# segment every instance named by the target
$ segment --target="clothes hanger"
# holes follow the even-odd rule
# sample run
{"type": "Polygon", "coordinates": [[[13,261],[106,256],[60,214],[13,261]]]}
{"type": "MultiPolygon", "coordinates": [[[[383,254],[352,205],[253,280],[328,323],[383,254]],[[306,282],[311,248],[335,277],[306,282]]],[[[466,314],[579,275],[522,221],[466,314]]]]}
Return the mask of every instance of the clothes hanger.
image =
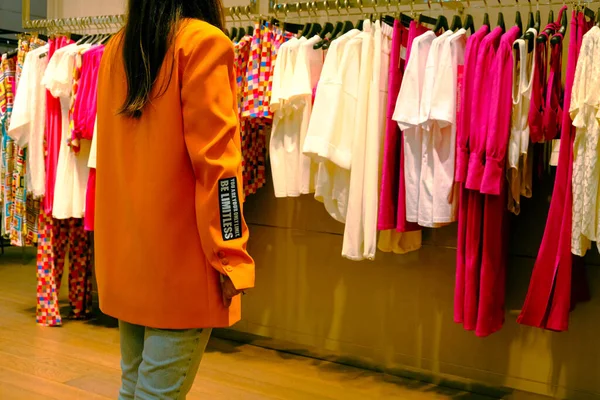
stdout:
{"type": "Polygon", "coordinates": [[[474,34],[475,32],[475,28],[473,15],[467,14],[465,18],[465,22],[464,23],[463,28],[468,31],[470,30],[471,34],[474,34]]]}
{"type": "Polygon", "coordinates": [[[503,32],[506,32],[506,27],[503,13],[499,11],[498,15],[497,26],[501,28],[503,32]]]}
{"type": "Polygon", "coordinates": [[[438,31],[443,30],[445,31],[449,30],[449,24],[447,19],[443,13],[444,13],[443,2],[443,0],[439,0],[439,2],[442,12],[438,17],[435,26],[433,30],[435,32],[440,32],[438,31]]]}
{"type": "Polygon", "coordinates": [[[400,12],[399,19],[401,23],[401,24],[408,28],[410,25],[410,24],[414,19],[410,17],[410,16],[400,12]]]}
{"type": "Polygon", "coordinates": [[[455,32],[460,29],[463,28],[462,23],[460,16],[456,15],[454,15],[450,26],[450,30],[454,32],[455,32]]]}
{"type": "Polygon", "coordinates": [[[515,27],[516,25],[519,29],[519,33],[523,33],[523,25],[521,13],[518,9],[515,14],[515,27]]]}
{"type": "Polygon", "coordinates": [[[550,41],[552,45],[556,45],[561,43],[567,31],[568,25],[568,19],[565,11],[566,7],[565,5],[561,10],[560,9],[559,16],[561,21],[561,25],[557,33],[553,35],[550,41]]]}

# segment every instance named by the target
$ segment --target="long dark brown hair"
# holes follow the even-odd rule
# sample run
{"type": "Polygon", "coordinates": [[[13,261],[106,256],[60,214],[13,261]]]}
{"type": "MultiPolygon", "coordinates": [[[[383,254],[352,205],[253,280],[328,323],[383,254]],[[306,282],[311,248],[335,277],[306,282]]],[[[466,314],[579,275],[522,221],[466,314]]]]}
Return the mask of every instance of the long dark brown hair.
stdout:
{"type": "MultiPolygon", "coordinates": [[[[119,112],[131,118],[140,118],[144,108],[152,99],[151,94],[157,81],[158,75],[177,33],[181,20],[187,18],[202,20],[224,30],[224,15],[221,0],[129,0],[128,18],[123,37],[123,57],[128,87],[126,99],[119,112]]],[[[166,90],[170,81],[170,76],[169,81],[156,95],[160,97],[162,89],[166,90]]]]}

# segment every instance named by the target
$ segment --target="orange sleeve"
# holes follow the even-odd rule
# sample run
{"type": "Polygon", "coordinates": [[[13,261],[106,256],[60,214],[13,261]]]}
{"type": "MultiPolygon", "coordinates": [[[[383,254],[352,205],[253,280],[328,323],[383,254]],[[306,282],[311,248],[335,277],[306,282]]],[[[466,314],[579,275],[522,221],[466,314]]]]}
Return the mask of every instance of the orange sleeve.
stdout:
{"type": "Polygon", "coordinates": [[[234,53],[230,40],[215,27],[194,32],[187,42],[179,60],[181,71],[181,95],[185,142],[193,167],[196,178],[195,196],[197,224],[203,249],[209,263],[222,274],[229,276],[236,288],[242,290],[254,287],[255,277],[254,262],[246,250],[249,232],[243,216],[242,160],[236,100],[236,85],[233,65],[234,53]]]}

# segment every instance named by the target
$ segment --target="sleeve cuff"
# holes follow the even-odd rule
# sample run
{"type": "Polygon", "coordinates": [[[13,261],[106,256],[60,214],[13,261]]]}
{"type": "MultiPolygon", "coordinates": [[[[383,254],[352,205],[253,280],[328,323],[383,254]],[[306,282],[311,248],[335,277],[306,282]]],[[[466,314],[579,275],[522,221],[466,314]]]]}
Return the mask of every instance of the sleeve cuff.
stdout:
{"type": "Polygon", "coordinates": [[[464,182],[466,181],[469,159],[469,154],[468,149],[459,147],[456,161],[455,182],[464,182]]]}
{"type": "Polygon", "coordinates": [[[482,194],[495,195],[500,195],[501,187],[502,180],[504,176],[504,160],[498,160],[490,158],[487,158],[482,180],[480,190],[482,194]]]}
{"type": "Polygon", "coordinates": [[[253,262],[248,263],[241,260],[235,260],[230,257],[227,257],[224,251],[219,251],[211,261],[214,268],[222,274],[229,277],[237,290],[246,290],[254,287],[255,283],[255,268],[253,262]]]}

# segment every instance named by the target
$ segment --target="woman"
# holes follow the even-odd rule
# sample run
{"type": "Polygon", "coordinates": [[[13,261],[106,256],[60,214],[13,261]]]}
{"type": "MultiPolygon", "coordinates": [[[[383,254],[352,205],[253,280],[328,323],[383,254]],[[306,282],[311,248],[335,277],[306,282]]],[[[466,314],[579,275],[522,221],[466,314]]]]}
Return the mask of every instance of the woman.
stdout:
{"type": "Polygon", "coordinates": [[[119,320],[122,358],[122,385],[120,399],[184,399],[191,387],[212,328],[230,326],[240,319],[240,292],[254,286],[254,262],[245,249],[249,232],[242,216],[241,155],[237,116],[233,45],[223,33],[223,11],[219,0],[130,0],[128,21],[124,30],[112,39],[105,50],[99,74],[97,134],[96,267],[101,310],[119,320]]]}

